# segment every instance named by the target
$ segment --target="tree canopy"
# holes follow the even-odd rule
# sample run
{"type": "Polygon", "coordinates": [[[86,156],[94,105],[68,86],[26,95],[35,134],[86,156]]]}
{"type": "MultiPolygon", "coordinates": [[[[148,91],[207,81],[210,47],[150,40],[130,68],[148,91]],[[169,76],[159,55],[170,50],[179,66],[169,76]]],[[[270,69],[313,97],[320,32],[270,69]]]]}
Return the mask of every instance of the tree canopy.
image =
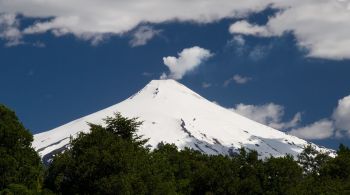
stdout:
{"type": "Polygon", "coordinates": [[[258,158],[258,153],[242,148],[239,154],[233,157],[218,155],[209,155],[187,148],[180,150],[173,144],[160,143],[154,151],[147,150],[143,145],[146,141],[137,136],[137,130],[141,123],[135,118],[129,119],[115,113],[115,116],[105,119],[106,126],[90,124],[90,133],[82,133],[75,139],[71,140],[71,147],[64,153],[55,157],[49,169],[46,179],[46,185],[55,192],[66,194],[194,194],[336,194],[346,193],[349,188],[349,172],[348,172],[350,153],[348,148],[342,145],[338,152],[338,156],[333,158],[316,150],[311,145],[306,147],[297,160],[290,156],[276,158],[272,157],[262,160],[258,158]]]}
{"type": "Polygon", "coordinates": [[[141,123],[135,118],[127,118],[118,113],[105,119],[105,125],[90,124],[90,132],[82,133],[70,141],[70,145],[66,151],[55,156],[51,164],[44,168],[38,155],[31,146],[32,136],[28,130],[20,123],[14,112],[4,106],[0,105],[0,195],[5,194],[270,194],[350,194],[350,149],[344,145],[340,145],[336,157],[332,158],[327,154],[320,153],[311,145],[307,146],[296,160],[292,156],[272,157],[265,159],[259,159],[258,152],[242,148],[236,156],[209,155],[187,148],[180,150],[173,144],[161,143],[153,151],[144,146],[147,140],[136,134],[141,123]]]}
{"type": "Polygon", "coordinates": [[[0,191],[7,192],[16,191],[31,192],[36,192],[40,191],[43,178],[43,169],[40,158],[36,152],[31,146],[33,138],[30,132],[24,127],[15,114],[15,113],[3,105],[0,105],[0,191]]]}

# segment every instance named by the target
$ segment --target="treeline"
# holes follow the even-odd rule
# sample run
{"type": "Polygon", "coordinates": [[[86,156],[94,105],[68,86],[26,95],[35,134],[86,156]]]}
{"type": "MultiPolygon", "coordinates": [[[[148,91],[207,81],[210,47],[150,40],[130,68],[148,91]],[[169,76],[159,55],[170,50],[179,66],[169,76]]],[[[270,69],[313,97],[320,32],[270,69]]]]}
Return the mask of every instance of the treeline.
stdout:
{"type": "Polygon", "coordinates": [[[223,156],[212,156],[188,149],[179,151],[175,145],[160,143],[157,149],[151,151],[143,146],[148,141],[136,135],[137,129],[142,124],[135,119],[129,119],[117,114],[113,117],[105,118],[106,126],[90,124],[91,133],[82,133],[75,139],[71,140],[71,146],[63,153],[56,156],[48,167],[43,166],[38,155],[31,146],[32,136],[18,120],[14,113],[5,107],[0,105],[0,194],[350,194],[350,149],[344,145],[340,145],[335,158],[319,153],[311,146],[307,146],[296,161],[290,156],[259,160],[257,152],[241,149],[239,154],[233,157],[223,156]]]}

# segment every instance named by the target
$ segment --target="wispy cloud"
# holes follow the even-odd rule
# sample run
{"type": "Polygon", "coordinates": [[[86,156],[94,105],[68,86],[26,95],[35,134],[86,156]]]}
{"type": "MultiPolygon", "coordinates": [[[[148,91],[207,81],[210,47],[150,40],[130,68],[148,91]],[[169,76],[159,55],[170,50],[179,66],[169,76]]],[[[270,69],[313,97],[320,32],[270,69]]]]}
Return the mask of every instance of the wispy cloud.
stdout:
{"type": "Polygon", "coordinates": [[[19,21],[16,16],[15,14],[1,14],[1,11],[0,13],[0,38],[4,40],[6,40],[6,46],[8,46],[9,47],[18,45],[23,44],[22,38],[22,34],[20,30],[19,29],[19,25],[20,27],[19,21]]]}
{"type": "Polygon", "coordinates": [[[225,81],[223,85],[224,87],[228,87],[227,86],[231,84],[229,83],[235,82],[237,84],[245,84],[253,79],[250,77],[243,76],[238,74],[237,74],[232,77],[226,80],[225,81]]]}
{"type": "Polygon", "coordinates": [[[266,57],[269,53],[272,47],[271,43],[270,45],[258,45],[254,47],[249,51],[248,56],[248,57],[254,61],[258,61],[266,57]]]}
{"type": "Polygon", "coordinates": [[[234,35],[231,40],[229,40],[227,44],[229,45],[236,46],[243,46],[247,43],[246,42],[243,36],[241,35],[234,35]]]}
{"type": "Polygon", "coordinates": [[[144,72],[143,71],[142,76],[149,77],[153,76],[155,74],[153,73],[148,72],[144,72]]]}
{"type": "Polygon", "coordinates": [[[212,86],[212,84],[211,83],[203,82],[202,83],[202,88],[208,88],[212,86]]]}
{"type": "Polygon", "coordinates": [[[38,42],[35,42],[31,45],[38,48],[45,48],[46,46],[46,44],[40,41],[36,41],[38,42]]]}
{"type": "Polygon", "coordinates": [[[153,38],[160,33],[161,33],[161,30],[157,30],[150,26],[141,26],[132,34],[132,38],[129,43],[131,47],[136,47],[144,45],[153,38]]]}
{"type": "Polygon", "coordinates": [[[236,55],[240,56],[244,54],[247,48],[246,43],[246,41],[242,35],[235,35],[228,41],[227,42],[225,47],[228,48],[233,48],[236,55]]]}

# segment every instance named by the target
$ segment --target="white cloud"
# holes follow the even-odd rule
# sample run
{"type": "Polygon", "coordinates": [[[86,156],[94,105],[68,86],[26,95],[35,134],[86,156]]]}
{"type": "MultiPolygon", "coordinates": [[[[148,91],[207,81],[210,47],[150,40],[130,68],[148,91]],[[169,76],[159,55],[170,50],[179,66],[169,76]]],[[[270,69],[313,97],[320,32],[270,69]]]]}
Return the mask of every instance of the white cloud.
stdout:
{"type": "Polygon", "coordinates": [[[287,129],[292,128],[298,125],[301,120],[301,113],[297,113],[291,120],[287,122],[283,122],[282,119],[284,115],[284,107],[273,103],[268,103],[270,104],[260,105],[253,105],[239,104],[234,107],[236,108],[229,109],[246,117],[258,122],[269,126],[278,129],[283,130],[287,129]]]}
{"type": "Polygon", "coordinates": [[[324,139],[328,138],[333,137],[334,133],[334,128],[333,121],[327,119],[323,119],[314,123],[301,128],[294,129],[289,132],[291,134],[296,136],[300,138],[309,139],[324,139]]]}
{"type": "Polygon", "coordinates": [[[338,101],[338,104],[332,116],[333,119],[336,127],[339,131],[345,131],[350,137],[350,95],[343,98],[338,101]]]}
{"type": "Polygon", "coordinates": [[[272,7],[282,10],[279,13],[272,17],[270,17],[266,25],[262,26],[251,24],[244,20],[235,23],[230,26],[229,31],[232,33],[266,37],[264,36],[280,36],[286,33],[290,32],[294,34],[297,40],[299,47],[308,49],[308,57],[311,57],[333,59],[350,59],[350,28],[348,28],[350,21],[350,2],[343,0],[318,0],[296,1],[283,1],[271,0],[272,7]]]}
{"type": "Polygon", "coordinates": [[[164,72],[160,79],[168,78],[175,79],[177,80],[180,79],[187,73],[193,70],[197,67],[204,61],[214,55],[209,51],[209,50],[201,48],[197,46],[193,46],[195,47],[183,49],[178,55],[178,57],[168,56],[169,57],[164,57],[163,60],[164,64],[168,67],[170,71],[170,73],[168,76],[164,72]]]}
{"type": "Polygon", "coordinates": [[[350,138],[350,95],[339,100],[336,108],[335,108],[331,118],[329,119],[324,119],[317,121],[312,124],[299,128],[291,130],[290,133],[296,136],[307,139],[324,139],[332,137],[338,138],[342,138],[346,133],[350,138]]]}
{"type": "Polygon", "coordinates": [[[232,82],[234,82],[238,84],[244,84],[252,80],[252,79],[253,78],[244,76],[237,74],[235,75],[231,78],[228,79],[224,82],[223,86],[226,87],[232,82]]]}
{"type": "Polygon", "coordinates": [[[6,46],[14,46],[24,43],[20,40],[22,39],[22,35],[19,29],[19,22],[15,15],[13,14],[1,14],[1,11],[0,13],[0,39],[3,39],[7,41],[6,46]]]}
{"type": "Polygon", "coordinates": [[[129,43],[132,47],[135,47],[144,45],[155,36],[159,34],[162,31],[160,30],[156,30],[154,29],[150,26],[141,26],[132,34],[132,38],[129,43]]]}
{"type": "Polygon", "coordinates": [[[28,34],[52,31],[57,35],[61,35],[71,33],[80,38],[88,36],[93,41],[91,37],[103,34],[122,34],[131,30],[142,23],[160,23],[172,21],[187,21],[201,23],[208,23],[231,17],[242,17],[252,12],[257,12],[266,8],[269,4],[269,0],[263,0],[259,1],[253,0],[247,0],[240,2],[232,2],[232,0],[218,0],[220,1],[204,0],[176,1],[172,0],[131,0],[127,1],[115,0],[106,0],[102,1],[94,0],[61,0],[57,1],[19,0],[12,0],[8,1],[0,1],[0,13],[5,12],[13,14],[18,13],[27,17],[47,19],[44,21],[37,20],[34,25],[28,27],[24,32],[28,34]]]}
{"type": "Polygon", "coordinates": [[[350,138],[350,95],[339,100],[331,118],[322,119],[315,122],[311,124],[306,125],[302,127],[298,127],[301,120],[301,113],[299,112],[294,115],[293,119],[287,122],[282,122],[282,118],[284,115],[284,107],[273,103],[262,105],[252,105],[238,104],[235,108],[229,109],[246,117],[276,129],[290,129],[289,133],[298,137],[306,139],[318,139],[337,138],[341,138],[345,136],[345,134],[350,138]]]}
{"type": "Polygon", "coordinates": [[[235,33],[247,35],[251,35],[264,37],[267,36],[271,36],[271,32],[270,34],[265,26],[260,26],[251,24],[245,20],[241,20],[241,21],[236,22],[229,27],[229,32],[231,33],[235,33]]]}
{"type": "Polygon", "coordinates": [[[21,14],[27,17],[40,18],[46,20],[38,20],[24,31],[25,34],[40,33],[50,31],[57,35],[71,33],[80,38],[93,41],[95,45],[107,35],[122,34],[128,32],[143,23],[160,23],[172,21],[185,21],[201,23],[210,23],[226,18],[247,18],[250,14],[259,12],[270,6],[279,10],[277,14],[269,18],[265,25],[250,24],[246,19],[235,23],[230,27],[230,32],[256,36],[279,36],[289,32],[294,33],[299,47],[308,49],[308,56],[321,58],[338,59],[350,59],[350,30],[349,26],[350,20],[350,2],[346,0],[309,0],[305,1],[255,0],[236,1],[228,0],[184,0],[180,1],[168,0],[131,0],[127,1],[115,0],[61,0],[57,1],[39,0],[9,0],[0,2],[0,13],[21,14]]]}

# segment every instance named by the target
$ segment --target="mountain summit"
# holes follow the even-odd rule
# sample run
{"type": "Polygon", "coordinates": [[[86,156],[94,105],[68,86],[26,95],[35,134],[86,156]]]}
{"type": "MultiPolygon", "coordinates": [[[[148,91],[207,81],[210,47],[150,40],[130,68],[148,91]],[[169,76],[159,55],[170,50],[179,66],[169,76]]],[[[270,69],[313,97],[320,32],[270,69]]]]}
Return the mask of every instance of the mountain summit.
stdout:
{"type": "MultiPolygon", "coordinates": [[[[102,119],[112,115],[116,112],[120,112],[123,116],[130,117],[138,117],[143,123],[138,133],[149,140],[145,147],[156,148],[159,142],[169,143],[173,143],[180,149],[187,147],[209,154],[216,154],[233,155],[237,153],[239,148],[244,147],[251,150],[256,150],[261,158],[268,157],[271,155],[276,157],[290,154],[294,156],[298,155],[309,142],[269,127],[249,119],[207,100],[183,85],[173,80],[153,80],[137,93],[129,98],[117,104],[102,110],[48,131],[34,135],[33,147],[37,150],[42,157],[44,161],[50,159],[54,154],[63,150],[67,147],[71,136],[75,137],[80,132],[89,132],[89,127],[87,123],[103,124],[102,119]]],[[[314,145],[318,150],[325,151],[332,151],[325,148],[314,145]]]]}

